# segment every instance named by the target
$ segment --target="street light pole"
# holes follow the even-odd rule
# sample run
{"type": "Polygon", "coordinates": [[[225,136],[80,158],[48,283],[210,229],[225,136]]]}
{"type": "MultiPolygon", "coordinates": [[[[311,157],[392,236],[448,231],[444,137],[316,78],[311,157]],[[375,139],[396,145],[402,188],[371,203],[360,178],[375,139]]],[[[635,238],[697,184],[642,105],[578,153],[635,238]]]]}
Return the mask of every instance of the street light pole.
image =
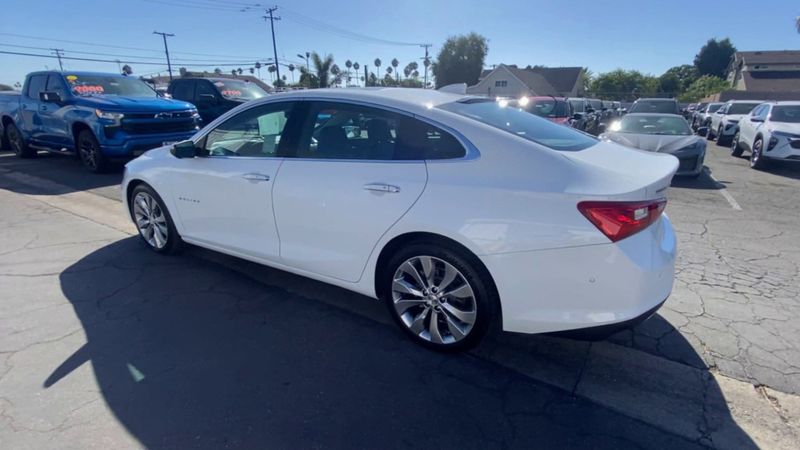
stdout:
{"type": "Polygon", "coordinates": [[[174,37],[174,34],[167,33],[154,31],[153,34],[157,34],[162,36],[164,44],[166,57],[168,65],[168,69],[170,81],[172,81],[173,77],[168,49],[167,41],[167,37],[174,37]]]}
{"type": "Polygon", "coordinates": [[[60,71],[63,71],[62,58],[61,60],[62,56],[61,52],[65,51],[62,49],[55,48],[51,49],[56,55],[59,63],[60,71]]]}

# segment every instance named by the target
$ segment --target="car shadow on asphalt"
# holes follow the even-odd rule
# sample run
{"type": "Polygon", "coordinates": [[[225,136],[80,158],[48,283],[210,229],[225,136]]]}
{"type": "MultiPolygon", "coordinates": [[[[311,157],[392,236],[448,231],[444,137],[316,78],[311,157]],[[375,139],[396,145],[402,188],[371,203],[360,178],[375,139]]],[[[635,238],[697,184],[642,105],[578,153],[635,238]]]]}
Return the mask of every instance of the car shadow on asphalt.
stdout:
{"type": "MultiPolygon", "coordinates": [[[[83,326],[88,342],[41,378],[45,389],[58,389],[60,380],[74,375],[74,370],[90,361],[106,404],[126,430],[148,448],[295,447],[368,448],[384,447],[463,448],[701,448],[704,440],[689,440],[591,401],[573,392],[525,377],[503,353],[522,349],[529,361],[579,362],[586,357],[587,344],[549,337],[511,335],[488,339],[486,347],[467,354],[437,354],[414,345],[387,321],[381,304],[348,291],[204,250],[189,248],[179,256],[162,257],[144,248],[137,238],[127,238],[92,252],[59,274],[61,288],[83,326]],[[339,300],[366,311],[357,313],[335,306],[339,300]],[[333,298],[333,305],[316,298],[333,298]]],[[[726,412],[722,420],[741,442],[751,442],[726,412]]],[[[701,396],[721,396],[718,386],[712,382],[701,396]]],[[[646,408],[669,409],[669,404],[649,404],[646,408]]],[[[677,340],[669,345],[692,347],[677,340]]],[[[585,360],[575,370],[587,370],[585,360]]]]}
{"type": "Polygon", "coordinates": [[[714,180],[711,175],[711,169],[705,165],[702,171],[698,177],[680,176],[675,176],[672,181],[671,187],[702,190],[718,190],[726,187],[727,182],[714,180]]]}
{"type": "Polygon", "coordinates": [[[20,159],[10,152],[0,151],[0,171],[5,170],[13,171],[18,175],[39,177],[54,182],[53,186],[32,186],[22,183],[14,183],[14,187],[7,187],[7,189],[24,194],[49,195],[58,195],[78,191],[84,191],[117,186],[122,182],[123,164],[112,165],[106,173],[96,174],[87,171],[77,157],[70,155],[63,155],[42,151],[38,152],[37,158],[31,159],[20,159]]]}

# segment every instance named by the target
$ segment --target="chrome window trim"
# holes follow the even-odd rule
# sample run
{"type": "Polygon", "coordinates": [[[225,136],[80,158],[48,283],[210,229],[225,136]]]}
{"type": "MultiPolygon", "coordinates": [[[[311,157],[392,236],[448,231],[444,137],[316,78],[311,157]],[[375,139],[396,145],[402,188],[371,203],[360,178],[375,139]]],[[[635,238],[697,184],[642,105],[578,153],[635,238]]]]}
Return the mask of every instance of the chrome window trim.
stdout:
{"type": "Polygon", "coordinates": [[[433,119],[396,108],[367,101],[329,97],[285,97],[248,102],[227,112],[213,121],[190,139],[196,144],[202,140],[215,129],[230,118],[253,108],[265,106],[275,103],[302,102],[309,102],[313,101],[343,103],[374,108],[403,115],[426,123],[439,128],[451,134],[465,148],[465,155],[458,158],[406,160],[353,159],[314,158],[292,157],[267,157],[210,156],[206,158],[248,158],[252,159],[281,158],[288,160],[317,161],[344,162],[377,163],[417,163],[421,162],[434,163],[471,161],[480,159],[480,153],[476,146],[462,134],[450,126],[441,123],[433,119]]]}

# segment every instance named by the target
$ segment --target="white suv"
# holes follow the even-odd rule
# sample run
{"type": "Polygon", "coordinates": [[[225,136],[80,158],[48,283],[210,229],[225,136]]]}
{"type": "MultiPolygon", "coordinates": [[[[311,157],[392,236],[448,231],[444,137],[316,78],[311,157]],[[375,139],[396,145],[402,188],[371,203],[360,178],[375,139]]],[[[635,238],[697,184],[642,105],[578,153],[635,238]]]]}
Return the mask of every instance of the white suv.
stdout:
{"type": "Polygon", "coordinates": [[[781,101],[761,104],[739,122],[739,128],[733,139],[732,146],[732,156],[739,156],[746,150],[751,151],[750,162],[751,167],[758,169],[764,168],[770,158],[791,161],[800,161],[800,101],[781,101]]]}
{"type": "Polygon", "coordinates": [[[730,100],[715,112],[711,116],[711,122],[708,129],[707,135],[708,139],[716,138],[717,145],[723,145],[729,142],[735,134],[738,128],[738,122],[753,110],[757,106],[764,102],[760,100],[751,100],[743,101],[730,100]]]}

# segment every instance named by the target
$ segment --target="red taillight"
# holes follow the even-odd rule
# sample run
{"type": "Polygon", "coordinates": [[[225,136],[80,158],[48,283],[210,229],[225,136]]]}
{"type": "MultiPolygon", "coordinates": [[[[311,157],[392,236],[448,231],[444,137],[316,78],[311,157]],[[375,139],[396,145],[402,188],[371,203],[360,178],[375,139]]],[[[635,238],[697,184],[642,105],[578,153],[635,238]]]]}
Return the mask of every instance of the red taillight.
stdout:
{"type": "Polygon", "coordinates": [[[619,241],[644,229],[657,220],[663,211],[667,202],[665,198],[651,201],[635,202],[591,201],[585,201],[578,204],[579,211],[588,219],[605,235],[613,242],[619,241]]]}

